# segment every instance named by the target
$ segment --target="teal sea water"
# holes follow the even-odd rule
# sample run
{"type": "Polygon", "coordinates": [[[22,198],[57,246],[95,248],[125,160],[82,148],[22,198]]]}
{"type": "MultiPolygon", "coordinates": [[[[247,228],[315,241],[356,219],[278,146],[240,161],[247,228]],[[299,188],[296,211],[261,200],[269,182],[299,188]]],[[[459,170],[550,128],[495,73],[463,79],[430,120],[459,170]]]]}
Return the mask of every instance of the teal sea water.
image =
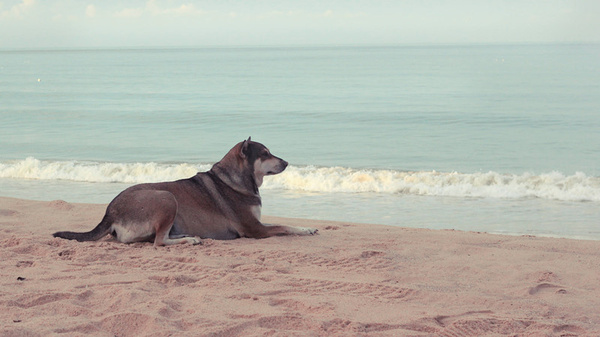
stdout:
{"type": "Polygon", "coordinates": [[[107,203],[122,189],[134,183],[180,179],[208,169],[238,142],[250,136],[292,164],[283,174],[267,178],[262,189],[264,214],[418,227],[600,239],[600,45],[501,45],[492,46],[435,46],[240,48],[71,50],[0,50],[0,195],[32,199],[107,203]]]}

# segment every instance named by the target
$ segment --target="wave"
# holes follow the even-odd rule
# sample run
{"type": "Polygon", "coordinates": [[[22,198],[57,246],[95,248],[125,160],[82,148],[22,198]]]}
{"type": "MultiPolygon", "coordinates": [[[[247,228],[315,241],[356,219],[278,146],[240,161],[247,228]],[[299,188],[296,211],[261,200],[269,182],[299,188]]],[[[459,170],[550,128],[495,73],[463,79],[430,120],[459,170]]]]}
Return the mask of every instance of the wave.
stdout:
{"type": "MultiPolygon", "coordinates": [[[[522,174],[503,174],[495,172],[479,173],[447,173],[432,171],[408,172],[393,170],[363,170],[340,167],[289,166],[281,175],[267,177],[262,188],[312,192],[337,193],[357,193],[361,192],[433,196],[474,197],[502,198],[507,199],[536,198],[569,201],[600,201],[600,177],[592,177],[580,172],[570,175],[554,172],[539,174],[526,173],[522,174]]],[[[176,164],[160,163],[107,163],[80,161],[44,161],[32,158],[22,160],[10,161],[0,163],[0,178],[55,180],[108,183],[127,183],[132,184],[146,182],[168,181],[190,177],[201,171],[209,170],[212,165],[183,163],[176,164]]]]}
{"type": "Polygon", "coordinates": [[[212,165],[199,165],[183,163],[178,164],[154,163],[104,163],[89,161],[43,161],[30,157],[23,160],[8,161],[0,163],[0,178],[27,179],[52,180],[62,180],[84,182],[117,183],[135,183],[167,181],[189,177],[195,175],[199,170],[203,171],[210,169],[212,165]]]}

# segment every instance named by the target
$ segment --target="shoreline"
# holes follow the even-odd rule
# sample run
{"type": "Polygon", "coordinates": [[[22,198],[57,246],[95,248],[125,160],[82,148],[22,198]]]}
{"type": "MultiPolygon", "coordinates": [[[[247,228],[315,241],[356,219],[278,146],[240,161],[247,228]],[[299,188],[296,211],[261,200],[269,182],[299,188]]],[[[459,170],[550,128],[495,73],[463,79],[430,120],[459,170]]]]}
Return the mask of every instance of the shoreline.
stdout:
{"type": "Polygon", "coordinates": [[[318,228],[320,234],[308,237],[276,237],[259,240],[242,238],[230,241],[205,240],[202,246],[183,245],[154,248],[151,243],[121,244],[107,237],[95,242],[75,242],[51,237],[58,230],[89,230],[100,221],[107,204],[82,204],[59,201],[38,201],[0,197],[0,247],[1,255],[0,334],[4,336],[86,335],[153,336],[173,335],[182,336],[212,335],[281,336],[459,336],[600,336],[600,241],[411,228],[263,216],[264,222],[318,228]]]}
{"type": "MultiPolygon", "coordinates": [[[[297,201],[296,196],[282,194],[277,190],[263,190],[261,194],[264,202],[263,213],[277,216],[318,221],[333,221],[384,225],[399,228],[418,228],[442,230],[453,230],[514,236],[531,235],[539,237],[600,241],[600,232],[596,223],[597,213],[594,207],[597,203],[565,203],[554,200],[530,199],[518,200],[518,209],[510,209],[512,201],[492,198],[458,198],[454,197],[405,195],[393,200],[396,195],[365,199],[363,193],[325,193],[311,196],[310,207],[301,210],[296,207],[297,201]],[[392,206],[394,201],[402,203],[399,207],[392,206]]],[[[48,185],[48,181],[33,181],[35,185],[5,185],[10,193],[0,197],[40,201],[65,200],[72,202],[106,205],[118,194],[131,184],[95,184],[70,190],[69,182],[57,180],[48,185]],[[90,198],[90,191],[94,191],[94,197],[90,198]]]]}

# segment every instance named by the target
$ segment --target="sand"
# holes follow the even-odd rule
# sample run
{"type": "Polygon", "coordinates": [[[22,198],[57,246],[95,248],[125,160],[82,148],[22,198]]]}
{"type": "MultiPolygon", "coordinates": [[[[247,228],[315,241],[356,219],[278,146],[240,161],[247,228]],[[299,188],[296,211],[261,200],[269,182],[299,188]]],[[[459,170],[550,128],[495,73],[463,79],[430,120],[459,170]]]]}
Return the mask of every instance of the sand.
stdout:
{"type": "Polygon", "coordinates": [[[400,228],[396,227],[265,217],[264,222],[316,227],[320,235],[225,241],[205,240],[202,246],[181,245],[155,248],[150,243],[122,244],[107,237],[97,242],[80,243],[51,237],[51,233],[60,230],[89,230],[101,219],[106,205],[67,203],[63,201],[47,202],[0,198],[0,336],[408,336],[600,336],[600,242],[523,236],[504,236],[481,233],[400,228]]]}

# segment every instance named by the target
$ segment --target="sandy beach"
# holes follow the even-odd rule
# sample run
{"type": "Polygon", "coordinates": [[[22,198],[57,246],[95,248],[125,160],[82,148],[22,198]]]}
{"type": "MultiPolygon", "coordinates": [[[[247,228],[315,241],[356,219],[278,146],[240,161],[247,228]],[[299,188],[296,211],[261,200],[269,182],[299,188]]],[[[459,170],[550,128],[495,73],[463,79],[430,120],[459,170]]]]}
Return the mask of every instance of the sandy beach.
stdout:
{"type": "Polygon", "coordinates": [[[0,197],[0,266],[0,336],[414,336],[600,336],[600,242],[523,236],[504,236],[481,233],[399,228],[386,226],[264,217],[264,222],[319,228],[319,235],[308,237],[277,237],[260,240],[244,239],[229,241],[205,240],[202,246],[183,245],[154,248],[151,243],[121,244],[107,237],[97,242],[80,243],[51,237],[58,230],[89,230],[100,221],[106,205],[34,201],[0,197]]]}

